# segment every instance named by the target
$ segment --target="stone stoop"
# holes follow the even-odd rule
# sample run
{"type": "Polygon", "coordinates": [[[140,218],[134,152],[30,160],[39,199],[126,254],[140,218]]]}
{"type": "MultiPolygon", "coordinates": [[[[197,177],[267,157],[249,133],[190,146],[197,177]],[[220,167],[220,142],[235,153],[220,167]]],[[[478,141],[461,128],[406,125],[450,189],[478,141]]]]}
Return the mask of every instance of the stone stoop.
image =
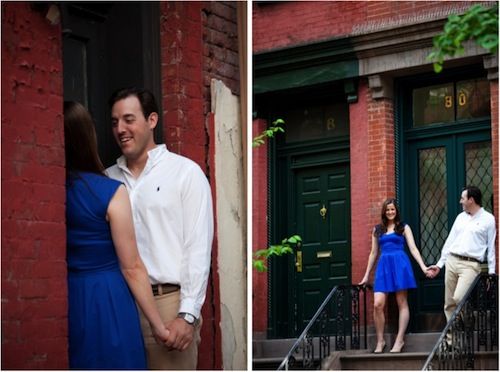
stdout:
{"type": "MultiPolygon", "coordinates": [[[[384,337],[387,345],[383,354],[375,354],[372,352],[376,345],[376,335],[368,335],[369,350],[358,350],[336,351],[323,361],[322,366],[322,370],[421,370],[441,333],[416,333],[414,334],[407,334],[405,338],[405,345],[402,353],[391,353],[389,352],[394,342],[395,335],[386,334],[384,337]]],[[[476,352],[475,365],[475,370],[498,370],[498,351],[488,352],[476,352]]]]}
{"type": "MultiPolygon", "coordinates": [[[[405,352],[398,354],[385,353],[381,354],[366,353],[366,351],[360,350],[354,351],[344,351],[332,353],[327,359],[323,361],[322,370],[421,370],[423,367],[428,356],[427,352],[405,352]]],[[[493,352],[477,352],[475,355],[475,370],[491,370],[498,371],[498,351],[493,352]]]]}
{"type": "Polygon", "coordinates": [[[405,335],[405,345],[402,353],[389,353],[395,340],[396,334],[385,334],[384,338],[386,342],[384,353],[376,354],[372,352],[376,346],[376,335],[372,334],[368,335],[368,350],[353,350],[333,352],[322,364],[322,369],[327,370],[421,370],[428,356],[438,339],[441,333],[410,333],[405,335]]]}
{"type": "MultiPolygon", "coordinates": [[[[253,370],[275,370],[280,364],[296,340],[295,338],[285,339],[274,339],[254,338],[253,343],[253,370]]],[[[439,336],[439,333],[416,333],[406,335],[404,353],[400,354],[403,355],[410,353],[416,354],[411,359],[423,359],[422,366],[427,356],[432,349],[439,336]]],[[[368,334],[368,350],[356,350],[337,352],[332,352],[331,358],[337,358],[341,356],[346,358],[346,363],[356,356],[368,355],[364,358],[378,357],[379,355],[372,354],[371,352],[375,347],[377,337],[373,334],[368,334]],[[349,357],[349,353],[354,354],[349,357]]],[[[395,335],[390,334],[386,334],[385,339],[387,344],[386,353],[390,350],[394,341],[395,335]]],[[[384,369],[404,369],[390,364],[390,368],[384,369]]],[[[330,369],[326,360],[323,363],[324,369],[330,369]]],[[[298,354],[296,358],[300,360],[301,356],[298,354]]],[[[418,362],[413,362],[412,366],[418,362]]],[[[401,359],[396,358],[399,362],[401,359]]]]}
{"type": "MultiPolygon", "coordinates": [[[[395,334],[385,334],[386,347],[384,353],[376,355],[372,352],[376,344],[376,337],[373,333],[368,335],[368,349],[360,350],[332,351],[331,355],[322,362],[321,369],[326,370],[421,370],[423,366],[439,337],[440,333],[419,333],[407,334],[405,338],[405,346],[402,353],[389,354],[395,339],[395,334]]],[[[276,370],[296,340],[296,339],[253,339],[253,370],[276,370]]],[[[476,352],[475,370],[498,370],[498,351],[493,352],[476,352]]],[[[297,355],[297,359],[301,360],[301,355],[297,355]]]]}
{"type": "Polygon", "coordinates": [[[355,351],[345,351],[332,353],[323,363],[322,369],[325,370],[421,370],[428,356],[428,352],[405,352],[392,354],[388,352],[380,354],[367,353],[366,350],[357,350],[355,351]]]}

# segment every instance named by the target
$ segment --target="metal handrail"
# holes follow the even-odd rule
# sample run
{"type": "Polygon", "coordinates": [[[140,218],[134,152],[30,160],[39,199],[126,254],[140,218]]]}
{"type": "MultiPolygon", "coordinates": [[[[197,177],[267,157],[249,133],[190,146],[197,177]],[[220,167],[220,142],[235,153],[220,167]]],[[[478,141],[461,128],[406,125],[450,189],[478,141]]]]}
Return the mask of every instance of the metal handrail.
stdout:
{"type": "MultiPolygon", "coordinates": [[[[319,307],[318,309],[307,325],[304,329],[299,337],[295,342],[290,350],[278,368],[278,370],[288,370],[288,364],[293,355],[300,346],[301,343],[306,339],[309,332],[318,319],[321,317],[326,307],[334,295],[341,290],[357,288],[359,290],[363,290],[364,296],[364,309],[363,313],[365,326],[364,329],[364,343],[365,349],[367,346],[367,338],[366,315],[366,288],[370,289],[373,288],[369,285],[360,286],[358,285],[338,285],[333,288],[319,307]]],[[[358,324],[358,332],[359,330],[359,322],[358,324]]]]}
{"type": "MultiPolygon", "coordinates": [[[[477,276],[467,291],[464,297],[460,302],[447,323],[433,349],[429,355],[422,369],[423,370],[430,370],[434,369],[432,363],[437,356],[439,361],[444,363],[448,360],[455,360],[459,358],[467,357],[466,364],[466,368],[474,369],[474,346],[473,348],[474,339],[472,334],[468,335],[472,345],[464,345],[461,343],[449,347],[447,339],[448,332],[452,333],[455,327],[467,316],[469,317],[467,324],[473,326],[476,322],[476,312],[477,308],[467,309],[474,299],[472,295],[479,291],[481,282],[486,282],[486,293],[493,288],[495,298],[492,302],[495,308],[490,310],[490,322],[498,322],[498,294],[496,293],[498,289],[498,277],[495,275],[490,275],[483,273],[477,276]]],[[[491,349],[497,342],[498,328],[498,324],[491,324],[490,333],[491,339],[490,343],[491,349]]],[[[487,345],[486,339],[481,343],[487,345]]],[[[478,348],[482,344],[478,342],[478,348]]]]}

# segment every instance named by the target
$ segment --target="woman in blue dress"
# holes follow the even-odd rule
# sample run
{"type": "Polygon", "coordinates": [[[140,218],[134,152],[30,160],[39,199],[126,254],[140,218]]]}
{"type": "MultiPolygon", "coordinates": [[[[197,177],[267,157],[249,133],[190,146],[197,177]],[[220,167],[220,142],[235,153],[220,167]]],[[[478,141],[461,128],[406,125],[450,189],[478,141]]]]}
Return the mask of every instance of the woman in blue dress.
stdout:
{"type": "Polygon", "coordinates": [[[363,285],[368,283],[369,276],[380,250],[380,256],[376,268],[374,286],[374,320],[377,339],[377,343],[374,353],[382,353],[386,345],[384,337],[385,318],[384,314],[388,293],[395,292],[399,312],[398,333],[390,353],[398,353],[402,351],[404,344],[404,336],[409,320],[409,309],[407,299],[407,289],[416,288],[416,283],[409,257],[404,250],[405,242],[424,274],[428,271],[416,246],[410,226],[401,221],[399,211],[395,199],[390,198],[383,202],[381,216],[381,224],[375,226],[372,235],[372,246],[365,274],[359,285],[363,285]]]}
{"type": "Polygon", "coordinates": [[[68,291],[69,357],[71,369],[147,369],[146,357],[138,312],[135,301],[149,320],[154,337],[160,343],[169,335],[157,310],[146,270],[137,250],[129,198],[124,185],[105,176],[103,166],[98,156],[95,130],[89,112],[79,103],[65,101],[64,108],[65,146],[67,175],[66,194],[68,291]]]}

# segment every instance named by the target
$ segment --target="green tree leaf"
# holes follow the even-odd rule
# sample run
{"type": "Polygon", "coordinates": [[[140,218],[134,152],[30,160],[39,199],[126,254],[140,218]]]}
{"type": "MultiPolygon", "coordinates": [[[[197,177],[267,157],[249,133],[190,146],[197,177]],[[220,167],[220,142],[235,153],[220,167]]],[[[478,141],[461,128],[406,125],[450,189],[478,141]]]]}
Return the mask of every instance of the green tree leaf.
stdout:
{"type": "Polygon", "coordinates": [[[443,62],[446,56],[452,57],[460,55],[464,53],[464,48],[463,43],[471,39],[475,40],[477,44],[494,54],[498,53],[498,3],[494,3],[493,6],[486,8],[479,4],[474,5],[467,10],[463,15],[458,15],[454,14],[449,16],[442,33],[433,37],[433,49],[426,59],[433,62],[435,73],[442,72],[443,62]]]}

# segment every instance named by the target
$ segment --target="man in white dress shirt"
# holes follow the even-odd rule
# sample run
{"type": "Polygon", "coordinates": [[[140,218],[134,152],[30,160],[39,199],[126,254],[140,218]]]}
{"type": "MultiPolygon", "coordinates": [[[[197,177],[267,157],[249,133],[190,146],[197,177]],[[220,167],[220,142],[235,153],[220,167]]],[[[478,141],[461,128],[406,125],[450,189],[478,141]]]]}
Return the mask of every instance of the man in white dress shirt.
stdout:
{"type": "Polygon", "coordinates": [[[472,283],[481,270],[480,265],[483,261],[486,253],[488,266],[488,273],[495,274],[495,242],[496,230],[494,216],[482,208],[482,193],[476,186],[468,186],[462,191],[460,202],[464,211],[458,215],[454,223],[442,250],[441,257],[437,263],[429,267],[427,276],[433,278],[439,273],[441,268],[446,264],[445,281],[445,298],[444,311],[448,322],[459,303],[463,298],[472,283]]]}
{"type": "Polygon", "coordinates": [[[109,100],[113,134],[123,154],[114,165],[106,170],[108,176],[123,182],[126,186],[130,196],[138,248],[148,272],[156,302],[170,335],[163,347],[154,341],[146,320],[142,317],[143,333],[147,350],[148,368],[153,369],[196,370],[201,323],[200,313],[205,297],[210,266],[213,226],[212,204],[210,187],[205,175],[199,166],[188,158],[169,152],[164,144],[158,145],[154,142],[153,131],[158,122],[158,108],[151,92],[134,88],[116,91],[109,100]]]}

